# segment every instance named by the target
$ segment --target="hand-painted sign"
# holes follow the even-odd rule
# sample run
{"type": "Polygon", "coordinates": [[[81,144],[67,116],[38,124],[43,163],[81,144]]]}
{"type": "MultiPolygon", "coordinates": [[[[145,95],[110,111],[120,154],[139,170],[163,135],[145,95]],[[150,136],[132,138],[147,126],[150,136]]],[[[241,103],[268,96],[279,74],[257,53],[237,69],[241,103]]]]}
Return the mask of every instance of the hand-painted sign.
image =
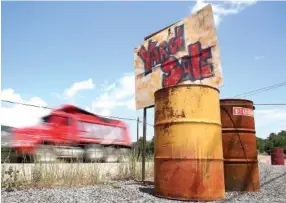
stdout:
{"type": "Polygon", "coordinates": [[[254,113],[252,109],[240,107],[233,107],[233,115],[245,116],[249,116],[253,117],[254,115],[254,113]]]}
{"type": "Polygon", "coordinates": [[[165,87],[183,84],[207,84],[211,86],[218,87],[223,85],[223,80],[221,70],[219,50],[213,16],[212,7],[208,5],[196,13],[188,17],[157,33],[145,41],[134,50],[135,70],[136,92],[136,109],[140,109],[146,107],[154,105],[154,92],[159,89],[165,87]]]}

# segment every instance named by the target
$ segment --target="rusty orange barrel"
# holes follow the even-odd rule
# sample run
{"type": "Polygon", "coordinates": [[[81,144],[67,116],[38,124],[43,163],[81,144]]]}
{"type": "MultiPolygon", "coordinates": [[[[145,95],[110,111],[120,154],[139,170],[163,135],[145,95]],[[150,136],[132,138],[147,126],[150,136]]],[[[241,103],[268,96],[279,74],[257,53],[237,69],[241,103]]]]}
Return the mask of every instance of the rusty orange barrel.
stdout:
{"type": "Polygon", "coordinates": [[[283,148],[281,147],[277,147],[279,148],[276,148],[272,150],[271,151],[271,164],[274,165],[285,165],[284,156],[283,148]]]}
{"type": "Polygon", "coordinates": [[[216,200],[225,198],[224,174],[223,169],[223,157],[221,131],[221,125],[219,103],[219,90],[205,85],[181,85],[161,89],[155,92],[155,152],[154,175],[155,195],[164,198],[182,200],[216,200]]]}
{"type": "Polygon", "coordinates": [[[239,99],[221,99],[220,102],[221,111],[222,133],[224,163],[225,185],[227,191],[260,191],[260,186],[257,153],[254,114],[254,106],[252,101],[239,99]]]}

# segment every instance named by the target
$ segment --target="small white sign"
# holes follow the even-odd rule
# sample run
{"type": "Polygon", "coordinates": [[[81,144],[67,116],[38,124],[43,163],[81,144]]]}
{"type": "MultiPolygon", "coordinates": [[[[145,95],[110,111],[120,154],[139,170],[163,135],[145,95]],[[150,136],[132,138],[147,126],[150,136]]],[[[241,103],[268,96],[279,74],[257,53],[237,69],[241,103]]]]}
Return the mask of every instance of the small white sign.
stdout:
{"type": "Polygon", "coordinates": [[[237,107],[233,107],[233,115],[244,116],[248,116],[253,117],[254,115],[254,114],[253,110],[249,108],[237,107]]]}

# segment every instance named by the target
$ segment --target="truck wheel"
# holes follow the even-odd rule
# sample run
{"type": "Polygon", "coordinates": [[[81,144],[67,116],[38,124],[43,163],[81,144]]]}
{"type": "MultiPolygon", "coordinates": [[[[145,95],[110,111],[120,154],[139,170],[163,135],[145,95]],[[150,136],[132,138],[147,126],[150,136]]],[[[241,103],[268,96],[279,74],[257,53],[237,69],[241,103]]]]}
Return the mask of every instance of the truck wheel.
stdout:
{"type": "Polygon", "coordinates": [[[40,145],[36,150],[35,157],[35,161],[38,162],[46,162],[44,163],[51,162],[55,162],[57,158],[57,157],[54,151],[53,150],[52,146],[48,145],[40,145]]]}
{"type": "Polygon", "coordinates": [[[87,145],[85,148],[85,160],[89,162],[97,162],[102,160],[104,155],[103,148],[101,145],[97,144],[93,144],[91,145],[87,145]]]}
{"type": "Polygon", "coordinates": [[[119,153],[118,149],[117,149],[114,147],[105,147],[104,150],[104,161],[107,163],[111,163],[118,162],[119,154],[117,153],[119,153]]]}
{"type": "Polygon", "coordinates": [[[121,162],[128,162],[129,160],[130,152],[131,150],[127,148],[120,148],[119,151],[119,157],[118,161],[121,162]]]}

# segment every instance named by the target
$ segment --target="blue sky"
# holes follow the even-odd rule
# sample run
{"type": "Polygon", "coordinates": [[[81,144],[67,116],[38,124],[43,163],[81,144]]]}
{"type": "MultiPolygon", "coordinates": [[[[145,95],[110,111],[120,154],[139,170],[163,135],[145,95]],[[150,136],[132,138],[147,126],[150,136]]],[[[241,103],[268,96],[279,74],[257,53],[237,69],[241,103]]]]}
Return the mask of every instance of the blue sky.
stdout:
{"type": "MultiPolygon", "coordinates": [[[[66,103],[71,103],[99,114],[134,118],[142,116],[142,111],[136,111],[133,104],[134,98],[134,66],[133,49],[142,43],[144,37],[189,15],[195,10],[204,5],[202,1],[196,2],[2,2],[2,98],[54,107],[66,103]]],[[[224,86],[220,88],[222,98],[231,97],[235,95],[286,81],[285,77],[286,73],[283,60],[286,55],[286,26],[283,19],[286,19],[286,2],[257,2],[236,4],[217,2],[212,2],[216,21],[224,81],[224,86]]],[[[257,106],[255,115],[257,132],[257,136],[266,137],[269,133],[286,129],[286,106],[257,106]]],[[[30,124],[36,121],[36,117],[44,112],[25,107],[6,105],[2,102],[2,124],[6,124],[18,126],[22,123],[30,124]],[[27,119],[27,113],[35,117],[31,120],[27,119]]],[[[286,86],[248,97],[256,103],[286,103],[286,86]]],[[[131,128],[133,141],[136,137],[136,122],[127,121],[131,128]]],[[[154,124],[153,109],[148,109],[148,122],[154,124]]],[[[153,127],[148,127],[148,138],[153,137],[153,127]]]]}

